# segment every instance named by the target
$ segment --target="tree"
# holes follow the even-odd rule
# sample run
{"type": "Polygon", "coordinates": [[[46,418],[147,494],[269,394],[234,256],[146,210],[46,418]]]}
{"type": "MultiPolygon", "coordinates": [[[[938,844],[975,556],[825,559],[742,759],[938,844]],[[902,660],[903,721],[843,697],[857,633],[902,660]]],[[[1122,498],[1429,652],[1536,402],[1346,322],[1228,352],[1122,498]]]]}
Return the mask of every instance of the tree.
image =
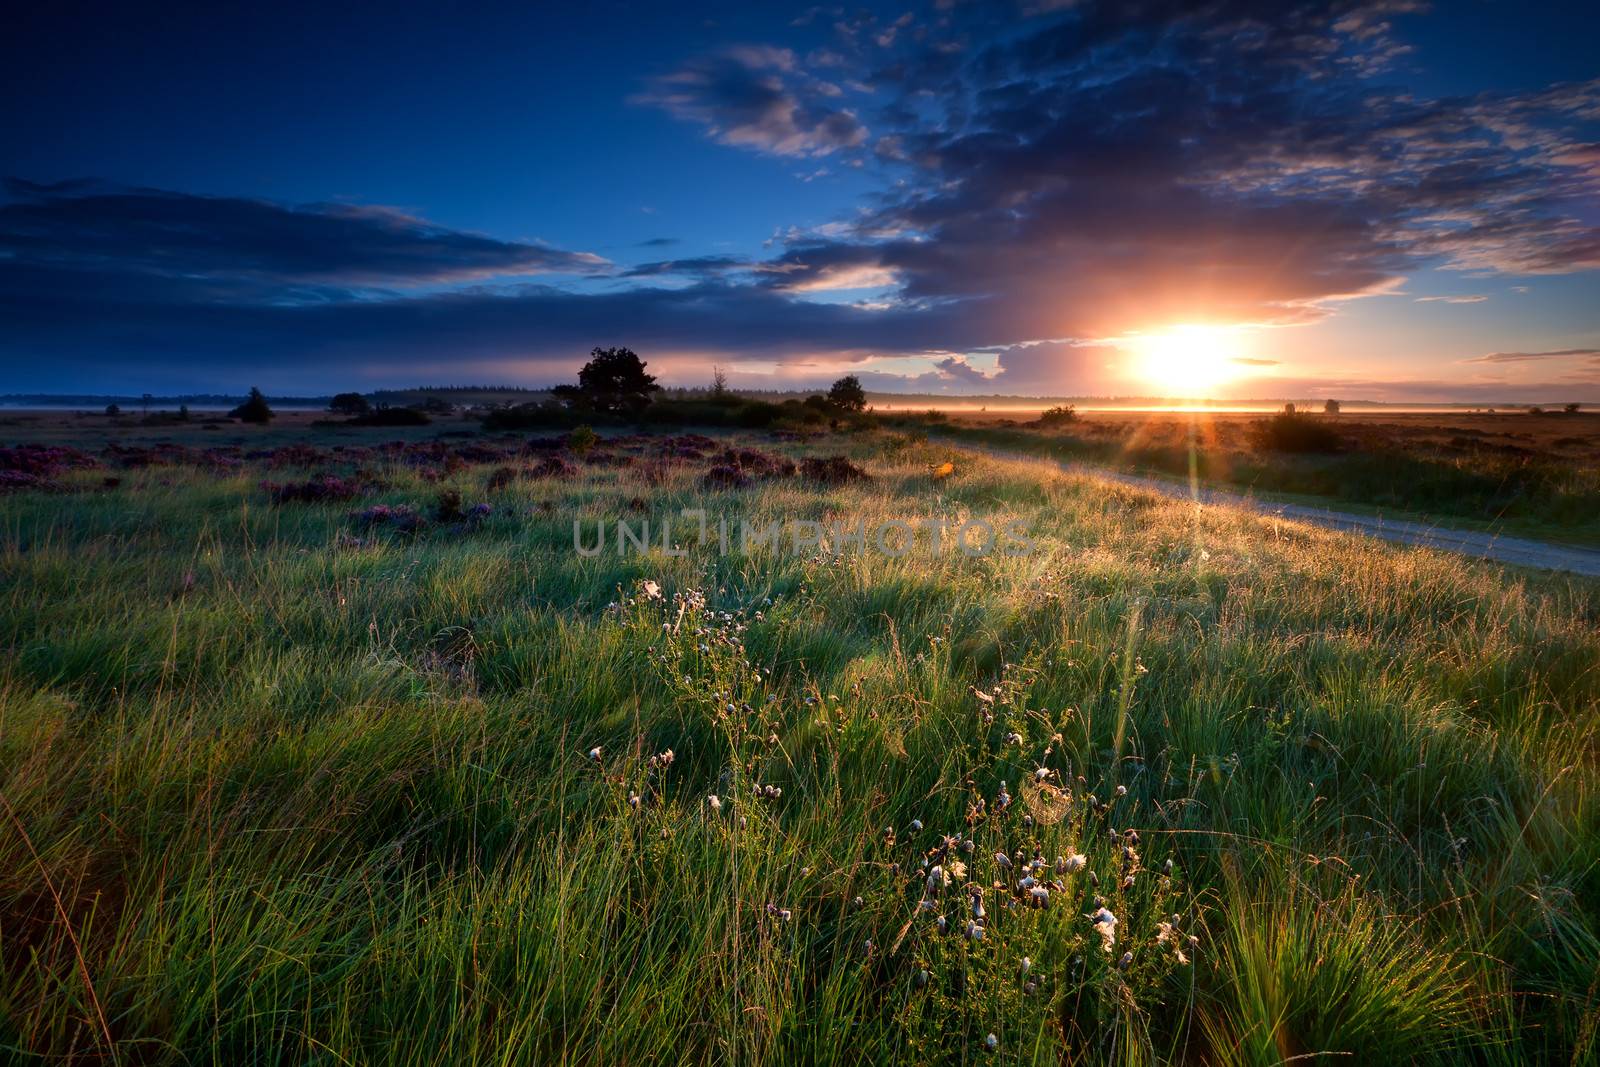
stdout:
{"type": "Polygon", "coordinates": [[[1340,413],[1341,407],[1340,402],[1335,399],[1329,399],[1325,402],[1324,411],[1325,414],[1336,415],[1340,413]]]}
{"type": "Polygon", "coordinates": [[[351,416],[359,416],[367,414],[370,410],[370,405],[366,398],[358,392],[346,392],[337,394],[330,400],[329,409],[333,413],[351,416]]]}
{"type": "Polygon", "coordinates": [[[239,419],[244,422],[265,425],[275,416],[259,388],[252,387],[248,398],[240,405],[230,411],[230,417],[239,419]]]}
{"type": "Polygon", "coordinates": [[[829,402],[839,409],[850,412],[860,412],[865,409],[867,401],[866,395],[858,378],[852,374],[837,380],[830,388],[828,395],[829,402]]]}
{"type": "Polygon", "coordinates": [[[590,361],[580,370],[578,385],[557,387],[552,392],[573,407],[605,413],[636,415],[651,403],[654,393],[660,390],[655,378],[646,372],[646,363],[627,347],[593,348],[590,361]]]}

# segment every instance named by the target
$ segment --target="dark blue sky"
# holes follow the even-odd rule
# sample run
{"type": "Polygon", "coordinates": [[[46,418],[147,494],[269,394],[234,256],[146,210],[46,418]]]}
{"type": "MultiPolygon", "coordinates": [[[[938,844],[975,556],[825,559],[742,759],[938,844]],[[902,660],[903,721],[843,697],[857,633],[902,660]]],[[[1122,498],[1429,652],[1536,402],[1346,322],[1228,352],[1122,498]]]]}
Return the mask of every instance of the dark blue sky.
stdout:
{"type": "Polygon", "coordinates": [[[811,385],[854,370],[879,387],[979,392],[1156,392],[1175,347],[1203,335],[1213,391],[1255,396],[1314,390],[1399,398],[1600,395],[1600,90],[1593,5],[1392,2],[1028,3],[851,8],[607,3],[559,6],[185,9],[62,4],[25,12],[0,43],[0,174],[0,392],[266,387],[284,392],[448,382],[548,383],[569,378],[591,344],[632,344],[673,382],[698,383],[716,362],[747,386],[811,385]]]}

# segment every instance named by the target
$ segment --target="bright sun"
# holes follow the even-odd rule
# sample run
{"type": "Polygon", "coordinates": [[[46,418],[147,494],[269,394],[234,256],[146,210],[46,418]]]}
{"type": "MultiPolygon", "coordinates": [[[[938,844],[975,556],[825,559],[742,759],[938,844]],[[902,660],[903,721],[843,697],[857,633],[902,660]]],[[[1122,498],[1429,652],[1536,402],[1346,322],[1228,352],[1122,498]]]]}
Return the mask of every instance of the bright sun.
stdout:
{"type": "Polygon", "coordinates": [[[1138,356],[1137,370],[1142,377],[1171,396],[1197,397],[1237,376],[1240,370],[1241,336],[1237,329],[1206,325],[1181,325],[1133,338],[1131,344],[1138,356]]]}

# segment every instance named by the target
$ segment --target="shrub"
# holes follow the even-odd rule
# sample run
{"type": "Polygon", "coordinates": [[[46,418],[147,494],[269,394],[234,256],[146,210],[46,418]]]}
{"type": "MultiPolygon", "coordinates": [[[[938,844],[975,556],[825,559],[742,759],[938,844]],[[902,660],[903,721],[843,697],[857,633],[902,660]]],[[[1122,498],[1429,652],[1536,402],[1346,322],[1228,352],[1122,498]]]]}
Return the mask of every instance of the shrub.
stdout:
{"type": "Polygon", "coordinates": [[[299,483],[276,483],[268,481],[262,483],[262,487],[267,493],[272,502],[279,505],[296,502],[307,503],[350,500],[361,494],[362,488],[359,483],[330,474],[324,474],[299,483]]]}
{"type": "Polygon", "coordinates": [[[800,465],[800,474],[805,478],[825,485],[835,485],[869,479],[866,471],[852,463],[844,456],[805,458],[800,465]]]}
{"type": "Polygon", "coordinates": [[[1272,451],[1301,454],[1338,452],[1341,448],[1341,438],[1337,432],[1314,417],[1287,411],[1253,425],[1251,433],[1256,447],[1272,451]]]}
{"type": "Polygon", "coordinates": [[[371,409],[370,404],[363,395],[357,392],[346,392],[335,395],[330,401],[329,410],[334,413],[350,416],[359,416],[367,414],[371,409]]]}
{"type": "Polygon", "coordinates": [[[562,405],[546,402],[524,404],[492,410],[482,418],[482,429],[491,432],[555,429],[573,426],[577,417],[562,405]]]}
{"type": "Polygon", "coordinates": [[[587,455],[599,443],[600,437],[589,425],[580,425],[571,431],[567,437],[567,448],[575,455],[581,457],[587,455]]]}
{"type": "Polygon", "coordinates": [[[246,423],[266,425],[275,415],[259,388],[252,387],[248,398],[241,404],[230,411],[230,416],[246,423]]]}
{"type": "Polygon", "coordinates": [[[423,411],[407,407],[382,407],[367,414],[348,420],[345,425],[369,427],[390,427],[423,426],[431,424],[432,418],[423,411]]]}
{"type": "Polygon", "coordinates": [[[830,388],[827,398],[830,404],[844,412],[860,412],[866,409],[867,398],[858,377],[850,375],[837,380],[830,388]]]}

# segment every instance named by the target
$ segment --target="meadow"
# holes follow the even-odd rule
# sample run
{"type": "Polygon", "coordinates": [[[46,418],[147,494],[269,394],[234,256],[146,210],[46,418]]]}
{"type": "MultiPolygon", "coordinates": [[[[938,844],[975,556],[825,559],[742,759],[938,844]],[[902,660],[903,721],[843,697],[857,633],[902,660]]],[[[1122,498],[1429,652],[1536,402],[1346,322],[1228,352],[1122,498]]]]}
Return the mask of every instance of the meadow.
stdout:
{"type": "Polygon", "coordinates": [[[29,453],[49,476],[0,497],[0,1043],[14,1063],[234,1064],[1341,1063],[1594,1063],[1600,1049],[1600,584],[1388,546],[969,452],[917,433],[562,436],[347,437],[282,426],[204,443],[29,453]],[[687,507],[735,523],[1021,522],[1035,541],[1032,553],[765,547],[577,553],[572,526],[676,517],[687,507]]]}
{"type": "Polygon", "coordinates": [[[1600,413],[1553,410],[1535,414],[1523,411],[1472,412],[1301,414],[1293,420],[1272,419],[1267,413],[1096,411],[1065,421],[1042,420],[1037,412],[968,412],[892,415],[891,421],[967,443],[1202,482],[1277,498],[1582,545],[1600,545],[1600,413]]]}

